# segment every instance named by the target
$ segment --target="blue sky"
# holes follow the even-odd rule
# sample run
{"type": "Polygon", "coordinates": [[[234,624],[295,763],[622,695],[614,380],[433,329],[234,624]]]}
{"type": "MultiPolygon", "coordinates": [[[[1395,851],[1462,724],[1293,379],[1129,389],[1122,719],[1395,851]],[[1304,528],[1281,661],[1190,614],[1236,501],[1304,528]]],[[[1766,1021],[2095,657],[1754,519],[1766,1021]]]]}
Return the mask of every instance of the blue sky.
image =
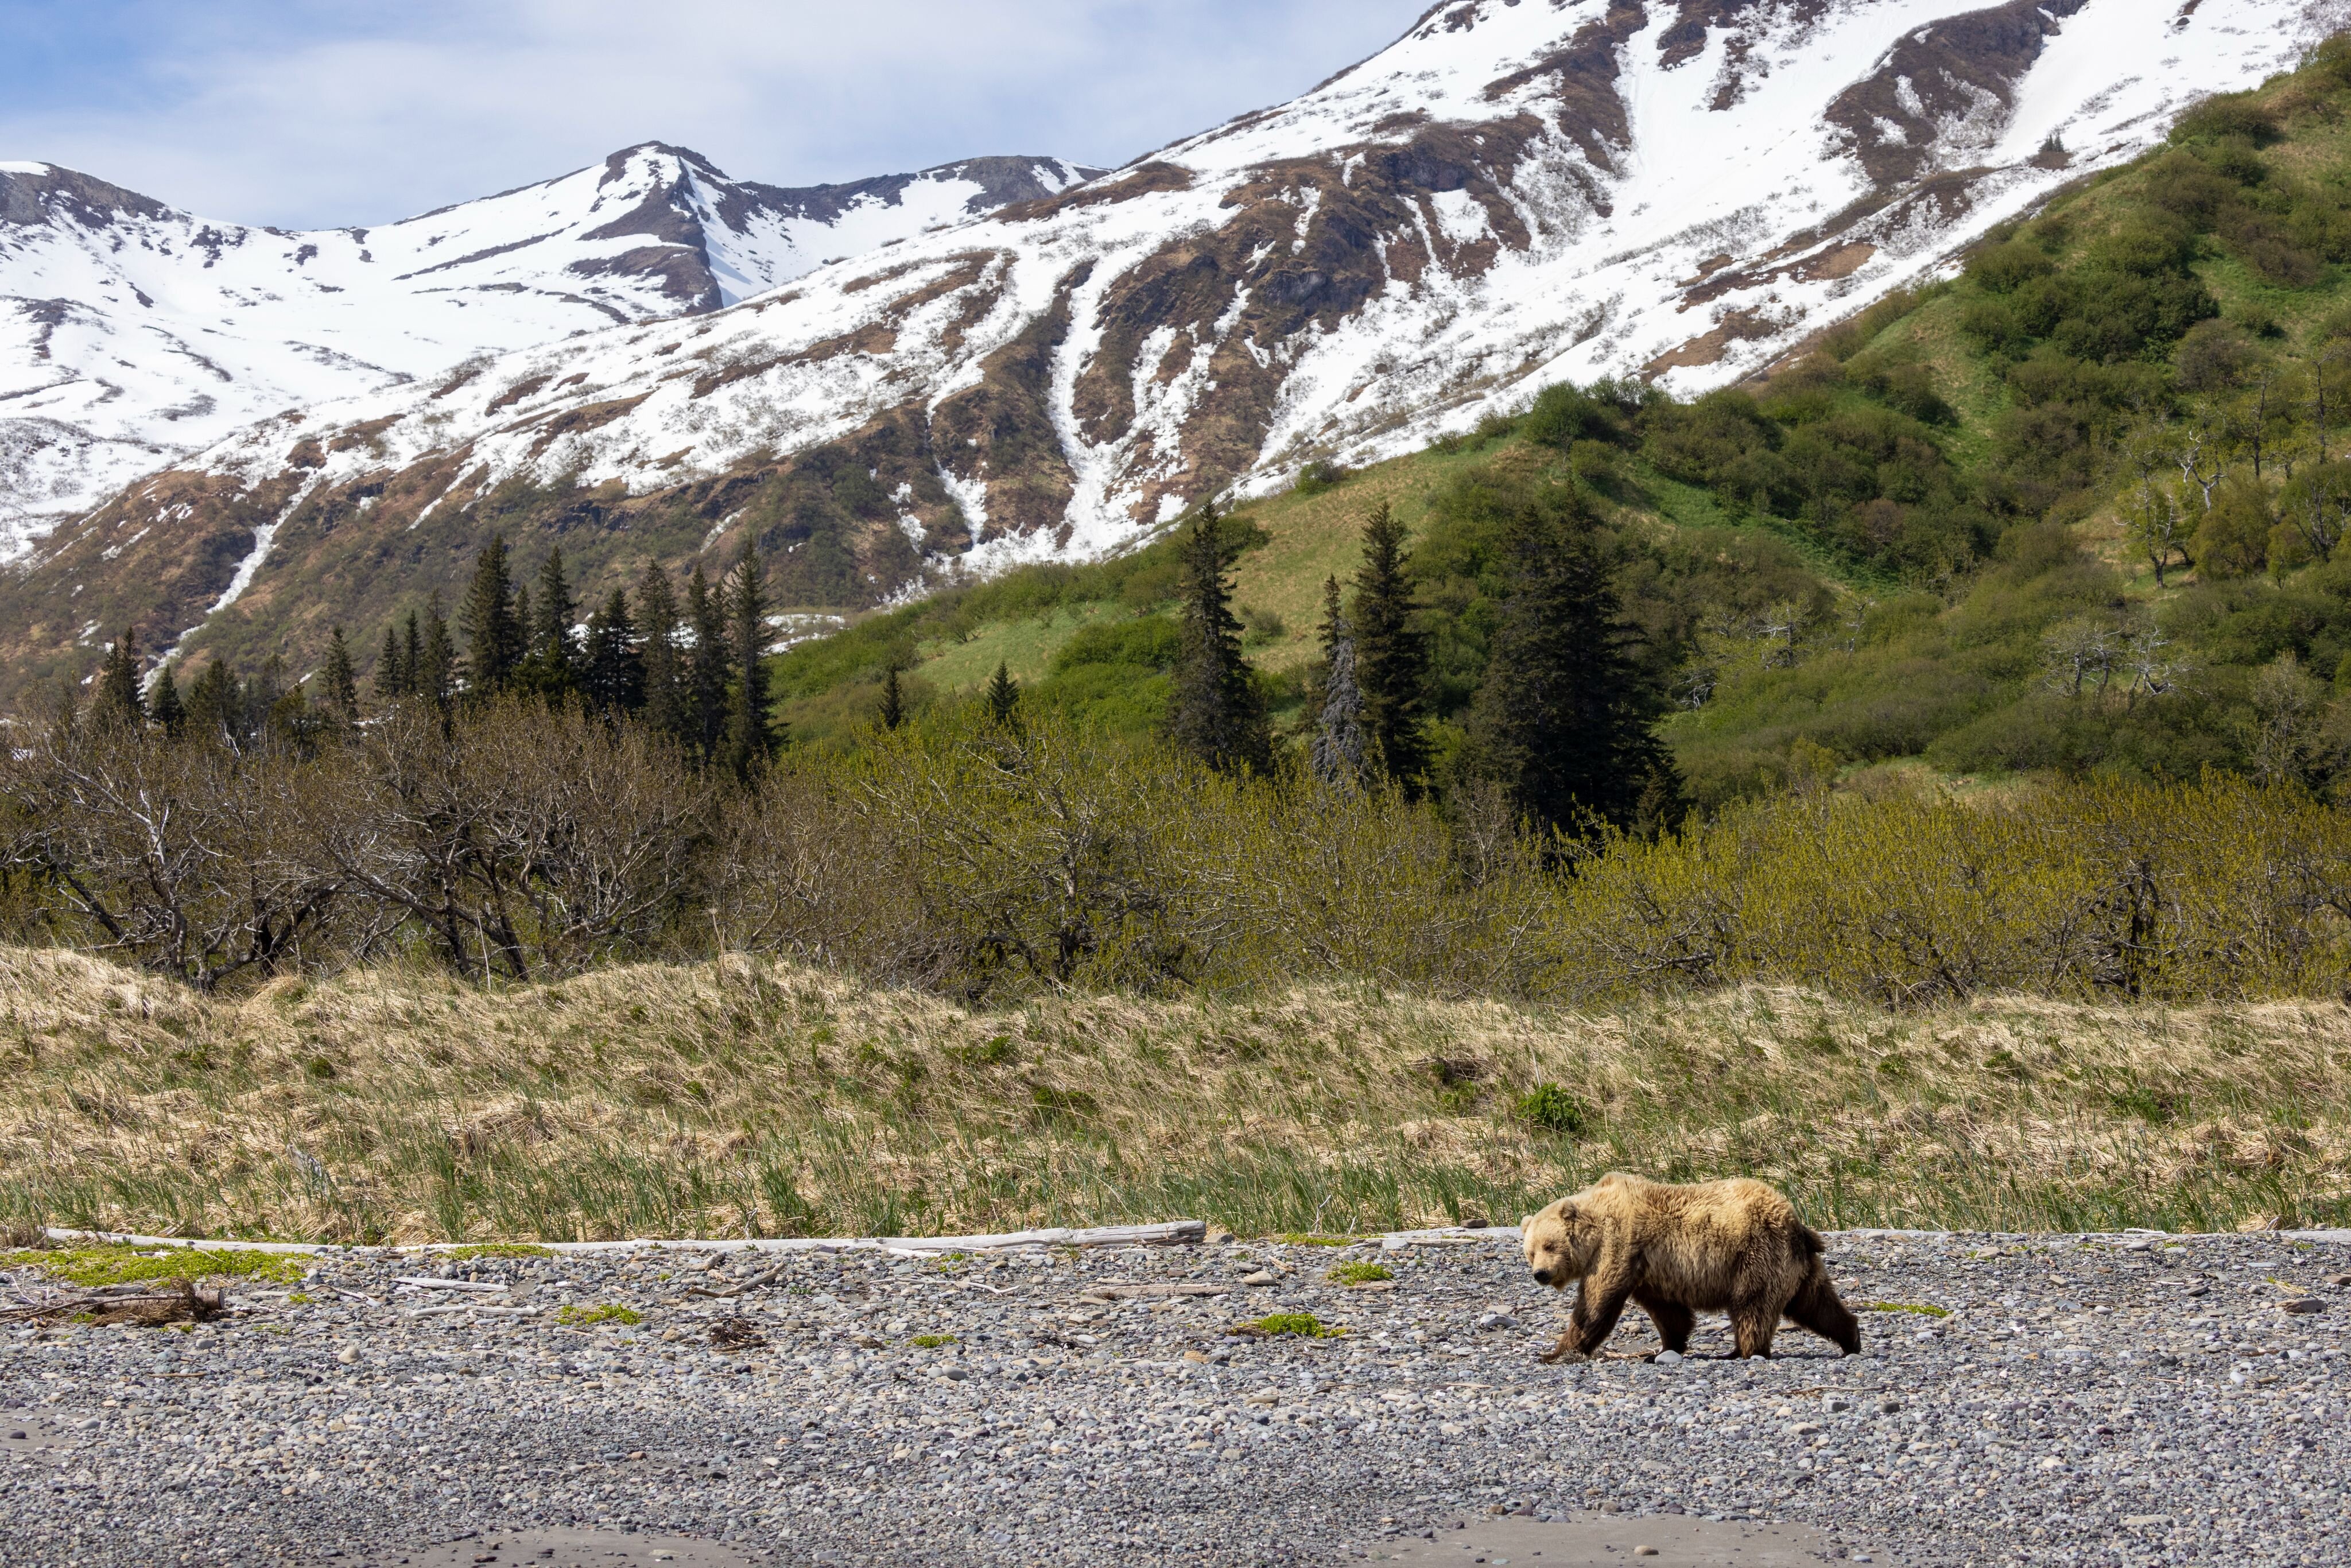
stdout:
{"type": "Polygon", "coordinates": [[[380,222],[561,173],[647,139],[695,147],[738,176],[789,185],[852,179],[985,153],[1044,153],[1109,164],[1301,90],[1399,37],[1427,0],[0,0],[0,160],[44,160],[80,169],[210,217],[298,228],[380,222]]]}

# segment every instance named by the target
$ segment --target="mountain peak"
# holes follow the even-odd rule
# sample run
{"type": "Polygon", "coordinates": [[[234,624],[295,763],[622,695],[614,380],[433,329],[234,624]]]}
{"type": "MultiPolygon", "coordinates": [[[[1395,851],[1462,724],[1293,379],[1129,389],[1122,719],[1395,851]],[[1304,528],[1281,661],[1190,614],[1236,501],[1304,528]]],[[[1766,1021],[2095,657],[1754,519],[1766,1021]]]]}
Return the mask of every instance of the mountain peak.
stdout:
{"type": "MultiPolygon", "coordinates": [[[[1889,291],[1938,274],[1961,248],[2074,179],[2145,152],[2195,97],[2254,86],[2351,16],[2338,0],[1447,0],[1381,55],[1288,103],[1241,117],[1106,175],[1044,159],[977,160],[871,181],[787,190],[724,178],[678,152],[646,152],[397,233],[402,306],[457,340],[465,310],[595,311],[627,326],[533,345],[240,433],[119,498],[5,591],[77,602],[76,620],[206,628],[203,639],[287,640],[357,606],[335,595],[452,591],[496,494],[503,529],[643,561],[757,543],[774,564],[778,597],[799,604],[874,605],[956,573],[1126,548],[1206,497],[1279,486],[1308,461],[1366,464],[1466,428],[1551,382],[1632,373],[1689,394],[1734,382],[1889,291]]],[[[19,635],[33,676],[75,657],[72,633],[52,626],[41,648],[19,635]]],[[[308,269],[339,284],[362,269],[322,243],[308,269]]],[[[365,237],[381,265],[396,252],[388,229],[365,237]]],[[[225,268],[242,242],[214,238],[225,268]]]]}
{"type": "Polygon", "coordinates": [[[105,227],[118,216],[163,218],[172,213],[163,204],[99,179],[54,164],[37,162],[0,162],[0,225],[29,226],[52,223],[62,217],[88,227],[105,227]]]}
{"type": "Polygon", "coordinates": [[[89,175],[44,162],[0,162],[0,562],[161,462],[184,456],[266,414],[438,377],[467,355],[507,351],[607,328],[707,312],[797,278],[821,264],[1069,184],[1085,172],[1052,159],[984,159],[852,184],[793,190],[734,180],[693,149],[647,141],[574,173],[376,226],[300,234],[209,221],[89,175]]]}

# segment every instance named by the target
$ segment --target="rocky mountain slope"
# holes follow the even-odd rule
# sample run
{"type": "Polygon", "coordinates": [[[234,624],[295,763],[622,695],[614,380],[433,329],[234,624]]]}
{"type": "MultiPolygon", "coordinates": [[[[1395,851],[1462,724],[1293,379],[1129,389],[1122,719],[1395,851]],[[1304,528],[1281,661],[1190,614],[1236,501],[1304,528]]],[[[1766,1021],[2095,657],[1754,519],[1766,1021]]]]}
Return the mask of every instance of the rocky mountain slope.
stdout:
{"type": "Polygon", "coordinates": [[[1046,159],[990,158],[850,184],[791,190],[732,180],[694,152],[649,143],[565,177],[380,227],[293,233],[211,222],[73,171],[38,163],[0,163],[0,561],[21,552],[55,523],[94,507],[133,478],[283,410],[409,384],[483,351],[502,352],[611,327],[715,310],[841,258],[1015,202],[1050,196],[1092,172],[1046,159]]]}
{"type": "Polygon", "coordinates": [[[558,537],[595,592],[655,558],[680,562],[755,536],[776,562],[778,596],[814,605],[872,602],[965,569],[1121,548],[1209,493],[1272,484],[1316,456],[1354,462],[1397,452],[1559,379],[1643,372],[1687,392],[1747,374],[1821,325],[1945,265],[1960,246],[2070,180],[2146,150],[2187,100],[2253,85],[2351,18],[2351,0],[1447,0],[1389,49],[1297,99],[1165,149],[1104,178],[815,271],[788,288],[696,319],[611,329],[257,426],[127,492],[0,587],[0,651],[14,682],[88,663],[101,630],[137,621],[150,642],[309,656],[335,620],[366,627],[400,600],[454,584],[491,528],[515,535],[527,559],[558,537]]]}

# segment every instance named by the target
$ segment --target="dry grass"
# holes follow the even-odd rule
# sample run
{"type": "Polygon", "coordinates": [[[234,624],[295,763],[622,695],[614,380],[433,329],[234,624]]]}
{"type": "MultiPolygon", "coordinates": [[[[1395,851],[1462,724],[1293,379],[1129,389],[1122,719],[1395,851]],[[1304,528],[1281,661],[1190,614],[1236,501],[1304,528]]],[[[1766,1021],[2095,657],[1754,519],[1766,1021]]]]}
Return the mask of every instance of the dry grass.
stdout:
{"type": "Polygon", "coordinates": [[[1252,1233],[1374,1229],[1483,1213],[1502,1220],[1611,1166],[1678,1178],[1747,1172],[1787,1184],[1816,1222],[1996,1228],[2232,1228],[2260,1218],[2351,1220],[2351,1012],[2333,1001],[2195,1008],[2091,1008],[2016,998],[1902,1017],[1765,988],[1593,1014],[1419,999],[1337,985],[1235,999],[1075,997],[976,1015],[920,993],[873,990],[831,974],[752,962],[607,970],[558,985],[477,991],[433,977],[379,971],[213,1000],[71,954],[0,948],[0,1051],[12,1092],[0,1114],[0,1218],[166,1232],[351,1239],[569,1239],[650,1234],[934,1233],[1193,1215],[1252,1233]]]}

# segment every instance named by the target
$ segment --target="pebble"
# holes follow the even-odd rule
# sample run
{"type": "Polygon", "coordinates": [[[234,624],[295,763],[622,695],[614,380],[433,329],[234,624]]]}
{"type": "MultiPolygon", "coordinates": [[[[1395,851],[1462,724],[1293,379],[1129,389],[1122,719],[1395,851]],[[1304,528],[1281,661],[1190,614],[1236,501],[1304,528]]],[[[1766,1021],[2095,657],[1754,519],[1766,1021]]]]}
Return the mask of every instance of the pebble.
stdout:
{"type": "Polygon", "coordinates": [[[1207,1565],[1338,1563],[1488,1513],[1775,1521],[1883,1543],[1905,1568],[2176,1563],[2351,1565],[2351,1472],[2343,1247],[2278,1237],[2085,1238],[1857,1233],[1831,1237],[1831,1266],[1864,1321],[1865,1354],[1851,1359],[1790,1326],[1770,1361],[1735,1362],[1722,1319],[1703,1318],[1686,1360],[1658,1365],[1656,1337],[1635,1310],[1593,1364],[1541,1365],[1569,1302],[1532,1285],[1509,1242],[1348,1251],[1261,1245],[914,1260],[870,1252],[720,1257],[705,1271],[659,1250],[457,1263],[330,1251],[302,1293],[231,1286],[240,1316],[182,1333],[71,1326],[0,1329],[0,1560],[18,1565],[314,1563],[419,1550],[464,1531],[614,1531],[721,1541],[754,1563],[1207,1565]],[[1313,1312],[1337,1337],[1236,1339],[1224,1331],[1263,1310],[1214,1295],[1081,1301],[1103,1285],[1231,1281],[1245,1270],[1274,1279],[1280,1312],[1313,1312]],[[1365,1296],[1322,1277],[1332,1264],[1374,1256],[1395,1270],[1395,1291],[1365,1296]],[[741,1316],[767,1343],[729,1354],[709,1343],[713,1322],[741,1316]],[[562,1305],[629,1307],[642,1322],[559,1323],[562,1305]],[[402,1272],[509,1288],[394,1291],[402,1272]],[[775,1280],[725,1301],[686,1295],[780,1267],[775,1280]],[[2280,1301],[2321,1301],[2324,1313],[2276,1312],[2280,1301]],[[457,1312],[409,1317],[423,1299],[457,1312]]]}

